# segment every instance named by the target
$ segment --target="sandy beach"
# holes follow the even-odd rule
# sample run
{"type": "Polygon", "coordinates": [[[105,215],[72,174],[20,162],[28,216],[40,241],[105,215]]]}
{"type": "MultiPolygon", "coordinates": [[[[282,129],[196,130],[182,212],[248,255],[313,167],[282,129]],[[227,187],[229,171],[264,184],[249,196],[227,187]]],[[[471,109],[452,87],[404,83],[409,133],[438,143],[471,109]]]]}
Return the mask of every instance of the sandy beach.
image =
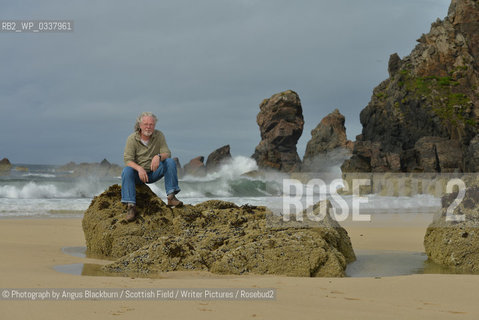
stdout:
{"type": "MultiPolygon", "coordinates": [[[[124,277],[83,276],[58,272],[53,268],[59,265],[88,263],[101,264],[107,262],[65,254],[61,248],[85,246],[80,219],[13,219],[0,221],[0,250],[2,257],[0,265],[0,286],[2,290],[14,288],[152,288],[156,290],[163,288],[276,288],[276,299],[272,301],[243,301],[195,300],[191,301],[119,300],[38,301],[0,300],[1,319],[12,319],[170,319],[363,319],[477,319],[479,315],[477,300],[479,293],[479,275],[420,274],[386,277],[310,278],[300,278],[273,276],[221,276],[197,272],[173,272],[156,279],[124,277]]],[[[400,219],[394,216],[360,224],[349,222],[343,223],[351,238],[355,250],[391,250],[421,252],[424,233],[431,216],[424,215],[419,219],[400,219]]]]}

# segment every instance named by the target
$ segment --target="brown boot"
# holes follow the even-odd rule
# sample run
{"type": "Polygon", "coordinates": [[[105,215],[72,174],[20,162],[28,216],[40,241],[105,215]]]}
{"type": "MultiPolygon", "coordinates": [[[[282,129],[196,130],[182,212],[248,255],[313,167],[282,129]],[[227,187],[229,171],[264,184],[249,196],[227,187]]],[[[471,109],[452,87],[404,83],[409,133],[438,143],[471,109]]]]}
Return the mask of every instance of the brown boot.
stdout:
{"type": "Polygon", "coordinates": [[[176,194],[171,194],[167,196],[168,204],[166,204],[170,207],[179,207],[183,206],[183,202],[178,200],[175,195],[176,194]]]}
{"type": "Polygon", "coordinates": [[[136,205],[132,203],[129,203],[128,206],[126,218],[126,221],[131,222],[133,222],[137,217],[136,209],[136,205]]]}

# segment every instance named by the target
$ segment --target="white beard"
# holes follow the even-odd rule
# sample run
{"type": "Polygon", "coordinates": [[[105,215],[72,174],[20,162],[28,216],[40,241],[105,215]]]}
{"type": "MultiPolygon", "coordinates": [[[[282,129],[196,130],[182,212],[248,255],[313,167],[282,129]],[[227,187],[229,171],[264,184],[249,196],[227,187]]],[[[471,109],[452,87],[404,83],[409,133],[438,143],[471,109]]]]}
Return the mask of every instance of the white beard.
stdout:
{"type": "Polygon", "coordinates": [[[147,131],[142,131],[141,134],[145,136],[150,137],[153,133],[155,131],[149,131],[151,132],[147,131]]]}

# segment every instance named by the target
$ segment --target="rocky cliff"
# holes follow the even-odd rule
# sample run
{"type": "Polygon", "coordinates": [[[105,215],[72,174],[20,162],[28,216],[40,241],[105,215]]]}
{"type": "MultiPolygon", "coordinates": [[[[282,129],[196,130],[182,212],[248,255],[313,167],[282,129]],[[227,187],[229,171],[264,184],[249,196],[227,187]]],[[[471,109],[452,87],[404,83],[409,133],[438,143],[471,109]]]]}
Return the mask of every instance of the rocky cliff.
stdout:
{"type": "MultiPolygon", "coordinates": [[[[145,185],[137,186],[137,207],[141,216],[133,223],[128,223],[124,220],[126,208],[120,201],[120,186],[114,185],[100,195],[94,198],[84,216],[82,223],[86,241],[88,255],[117,258],[117,261],[103,268],[109,272],[150,275],[159,272],[183,270],[201,270],[224,274],[273,274],[310,277],[319,276],[337,277],[344,276],[347,263],[354,261],[355,257],[347,232],[327,215],[325,219],[312,225],[295,221],[289,224],[274,216],[267,208],[245,205],[240,207],[230,202],[211,200],[195,205],[186,205],[181,208],[169,208],[145,185]]],[[[326,202],[327,209],[331,208],[331,204],[326,202]]]]}
{"type": "Polygon", "coordinates": [[[311,131],[311,139],[307,144],[303,160],[302,171],[313,171],[315,172],[327,169],[327,167],[341,165],[345,159],[349,158],[353,147],[353,143],[347,139],[345,124],[345,118],[337,108],[334,111],[323,118],[316,128],[311,131]]]}
{"type": "Polygon", "coordinates": [[[408,57],[401,58],[396,54],[391,55],[388,66],[389,78],[375,88],[370,102],[360,114],[360,120],[363,126],[362,134],[357,137],[352,158],[344,163],[342,167],[343,172],[427,172],[477,171],[479,167],[471,158],[479,148],[478,126],[477,122],[479,114],[479,2],[472,0],[452,0],[447,17],[432,24],[430,32],[421,36],[418,40],[418,44],[408,57]]]}
{"type": "Polygon", "coordinates": [[[284,92],[278,93],[263,101],[260,105],[260,111],[257,117],[257,123],[260,127],[261,141],[252,156],[256,161],[258,165],[261,169],[274,169],[286,172],[299,171],[301,166],[301,161],[297,153],[296,145],[303,131],[304,121],[301,103],[298,94],[293,91],[289,90],[284,92]]]}

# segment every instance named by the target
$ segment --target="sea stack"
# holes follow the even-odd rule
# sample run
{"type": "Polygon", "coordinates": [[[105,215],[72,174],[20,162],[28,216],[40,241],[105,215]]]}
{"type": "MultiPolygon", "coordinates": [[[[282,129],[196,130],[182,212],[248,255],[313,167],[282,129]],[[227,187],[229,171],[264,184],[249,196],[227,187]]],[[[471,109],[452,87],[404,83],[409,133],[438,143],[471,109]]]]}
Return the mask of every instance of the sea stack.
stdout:
{"type": "Polygon", "coordinates": [[[208,155],[206,163],[206,169],[208,173],[216,171],[221,165],[231,160],[232,158],[230,151],[230,147],[228,144],[217,149],[208,155]]]}
{"type": "Polygon", "coordinates": [[[343,161],[351,156],[351,152],[353,147],[353,143],[347,139],[345,124],[345,118],[336,108],[334,111],[323,118],[316,128],[311,131],[311,139],[307,144],[305,153],[303,160],[302,171],[309,171],[318,172],[332,166],[340,165],[343,161]]]}
{"type": "Polygon", "coordinates": [[[190,160],[183,168],[183,174],[186,175],[195,176],[199,176],[201,177],[206,175],[206,167],[204,164],[204,156],[199,156],[190,160]]]}
{"type": "Polygon", "coordinates": [[[417,45],[410,55],[400,59],[397,54],[391,55],[388,66],[389,78],[375,88],[370,102],[360,114],[360,120],[363,126],[362,134],[357,137],[352,158],[344,162],[342,167],[343,173],[352,172],[470,172],[479,170],[478,163],[473,158],[479,148],[478,142],[479,90],[478,60],[479,56],[479,5],[477,1],[469,0],[452,0],[447,18],[433,22],[430,32],[419,37],[417,45]]]}
{"type": "Polygon", "coordinates": [[[260,105],[260,111],[257,117],[257,124],[259,125],[261,136],[261,141],[256,148],[252,158],[254,158],[261,169],[272,169],[279,170],[283,172],[290,172],[299,171],[301,167],[301,161],[297,152],[296,145],[303,131],[304,121],[300,99],[297,93],[291,90],[275,94],[268,99],[265,99],[260,105]]]}

